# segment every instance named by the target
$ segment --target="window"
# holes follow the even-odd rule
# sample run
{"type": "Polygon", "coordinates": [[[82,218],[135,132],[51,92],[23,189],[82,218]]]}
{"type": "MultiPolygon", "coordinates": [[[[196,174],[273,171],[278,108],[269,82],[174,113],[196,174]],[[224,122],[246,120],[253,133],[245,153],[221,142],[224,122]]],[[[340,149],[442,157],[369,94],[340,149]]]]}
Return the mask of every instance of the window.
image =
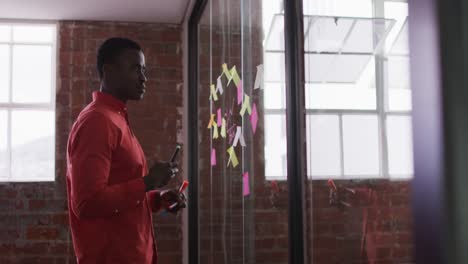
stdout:
{"type": "MultiPolygon", "coordinates": [[[[408,25],[407,27],[408,4],[402,1],[370,0],[313,0],[304,5],[304,39],[305,87],[307,119],[306,123],[308,174],[311,179],[362,179],[375,178],[408,179],[412,177],[413,171],[411,121],[411,95],[409,73],[408,25]]],[[[284,48],[276,30],[282,14],[273,15],[270,32],[265,41],[266,50],[264,54],[265,62],[265,96],[265,153],[287,153],[279,148],[285,148],[286,144],[271,142],[276,149],[269,148],[268,122],[274,115],[285,114],[284,91],[284,80],[277,78],[285,75],[280,73],[284,68],[284,48]]],[[[267,178],[286,179],[285,169],[279,168],[275,160],[266,163],[267,178]]],[[[285,124],[277,124],[281,129],[285,129],[285,124]]]]}
{"type": "Polygon", "coordinates": [[[51,181],[55,180],[55,94],[56,64],[56,24],[33,24],[0,22],[0,182],[51,181]]]}

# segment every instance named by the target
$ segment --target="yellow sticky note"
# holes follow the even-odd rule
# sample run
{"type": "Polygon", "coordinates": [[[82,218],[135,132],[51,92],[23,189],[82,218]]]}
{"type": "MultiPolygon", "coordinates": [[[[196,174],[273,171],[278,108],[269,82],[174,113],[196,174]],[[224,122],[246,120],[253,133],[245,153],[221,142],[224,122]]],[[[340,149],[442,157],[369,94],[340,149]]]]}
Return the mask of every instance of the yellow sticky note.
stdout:
{"type": "Polygon", "coordinates": [[[210,129],[215,121],[214,122],[215,114],[211,114],[211,117],[208,125],[207,128],[210,129]]]}
{"type": "Polygon", "coordinates": [[[245,95],[242,107],[240,113],[240,114],[242,117],[245,113],[246,110],[249,114],[250,115],[252,111],[251,109],[250,102],[250,97],[247,95],[245,95]]]}
{"type": "Polygon", "coordinates": [[[212,128],[213,126],[213,139],[217,139],[219,136],[218,131],[218,127],[216,123],[217,122],[214,122],[212,128]]]}
{"type": "Polygon", "coordinates": [[[231,69],[230,73],[232,77],[232,79],[234,82],[236,86],[238,86],[240,82],[240,78],[237,72],[235,64],[231,69]]]}
{"type": "Polygon", "coordinates": [[[230,157],[229,158],[228,165],[229,167],[229,163],[232,162],[232,166],[235,168],[239,163],[233,146],[231,146],[227,151],[230,157]]]}
{"type": "Polygon", "coordinates": [[[226,138],[226,123],[225,118],[222,118],[222,120],[221,133],[220,133],[222,138],[226,138]]]}
{"type": "Polygon", "coordinates": [[[216,85],[212,84],[210,86],[210,95],[209,99],[211,100],[213,97],[214,101],[216,101],[218,100],[218,98],[215,86],[216,85]]]}
{"type": "Polygon", "coordinates": [[[226,63],[224,63],[223,65],[222,63],[222,68],[223,72],[228,79],[230,81],[232,77],[230,71],[229,71],[226,63]]]}

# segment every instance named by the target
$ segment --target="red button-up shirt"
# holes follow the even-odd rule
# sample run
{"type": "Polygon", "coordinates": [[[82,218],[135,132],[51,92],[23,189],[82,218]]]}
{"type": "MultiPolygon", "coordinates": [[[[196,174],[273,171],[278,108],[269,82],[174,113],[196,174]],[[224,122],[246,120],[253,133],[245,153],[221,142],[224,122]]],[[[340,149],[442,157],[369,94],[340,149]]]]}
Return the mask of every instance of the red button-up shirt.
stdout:
{"type": "Polygon", "coordinates": [[[130,129],[125,104],[112,96],[101,92],[93,92],[93,101],[81,112],[73,126],[68,140],[67,157],[67,187],[70,223],[75,253],[79,264],[133,263],[138,264],[145,264],[156,263],[157,256],[152,223],[152,212],[160,209],[160,196],[158,192],[145,193],[145,187],[142,176],[147,174],[147,166],[144,154],[140,145],[130,129]]]}

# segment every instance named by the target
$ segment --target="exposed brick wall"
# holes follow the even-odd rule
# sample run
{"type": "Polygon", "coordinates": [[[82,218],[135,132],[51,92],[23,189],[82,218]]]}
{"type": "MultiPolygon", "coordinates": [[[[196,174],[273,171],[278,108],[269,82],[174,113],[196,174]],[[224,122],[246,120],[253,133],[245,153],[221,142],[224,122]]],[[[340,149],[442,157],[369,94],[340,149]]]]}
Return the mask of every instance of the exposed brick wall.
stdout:
{"type": "MultiPolygon", "coordinates": [[[[97,47],[108,37],[116,36],[132,38],[141,44],[145,52],[148,74],[147,92],[143,101],[129,104],[129,117],[133,128],[148,158],[156,155],[167,160],[172,153],[177,141],[181,141],[182,117],[182,30],[180,26],[160,24],[101,22],[84,22],[66,21],[60,22],[59,39],[56,115],[56,181],[51,183],[8,183],[0,185],[0,263],[74,263],[73,249],[69,232],[65,181],[66,165],[66,143],[71,126],[81,109],[91,101],[91,92],[99,88],[99,83],[95,65],[97,47]]],[[[154,220],[161,263],[182,263],[182,242],[181,217],[155,215],[154,220]]]]}
{"type": "Polygon", "coordinates": [[[414,263],[413,249],[412,222],[410,203],[410,193],[409,182],[392,182],[385,180],[372,180],[354,181],[343,180],[335,182],[345,202],[350,203],[352,207],[338,207],[329,205],[329,188],[326,181],[313,181],[307,188],[307,220],[308,224],[307,237],[309,245],[308,252],[309,257],[319,264],[352,263],[360,264],[375,263],[414,263]],[[345,187],[355,190],[355,195],[342,189],[345,187]],[[311,218],[313,225],[310,224],[311,218]]]}

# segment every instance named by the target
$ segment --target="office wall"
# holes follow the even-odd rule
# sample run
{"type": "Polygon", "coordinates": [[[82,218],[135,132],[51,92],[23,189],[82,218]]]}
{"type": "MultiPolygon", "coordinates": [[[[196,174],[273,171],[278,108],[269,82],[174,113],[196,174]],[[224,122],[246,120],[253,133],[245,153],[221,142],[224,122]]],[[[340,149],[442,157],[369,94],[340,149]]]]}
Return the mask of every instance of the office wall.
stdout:
{"type": "MultiPolygon", "coordinates": [[[[65,180],[66,168],[66,143],[71,126],[82,108],[91,101],[91,92],[99,88],[99,81],[95,66],[97,48],[106,38],[116,36],[132,38],[141,44],[145,52],[148,75],[147,92],[143,101],[128,103],[130,122],[148,158],[156,156],[167,160],[172,153],[176,142],[181,141],[182,125],[182,28],[177,25],[137,23],[61,21],[59,25],[58,38],[57,88],[56,107],[56,182],[40,183],[0,183],[0,263],[74,263],[74,256],[69,229],[65,180]]],[[[161,263],[182,263],[182,239],[181,216],[154,215],[154,221],[161,263]]]]}

